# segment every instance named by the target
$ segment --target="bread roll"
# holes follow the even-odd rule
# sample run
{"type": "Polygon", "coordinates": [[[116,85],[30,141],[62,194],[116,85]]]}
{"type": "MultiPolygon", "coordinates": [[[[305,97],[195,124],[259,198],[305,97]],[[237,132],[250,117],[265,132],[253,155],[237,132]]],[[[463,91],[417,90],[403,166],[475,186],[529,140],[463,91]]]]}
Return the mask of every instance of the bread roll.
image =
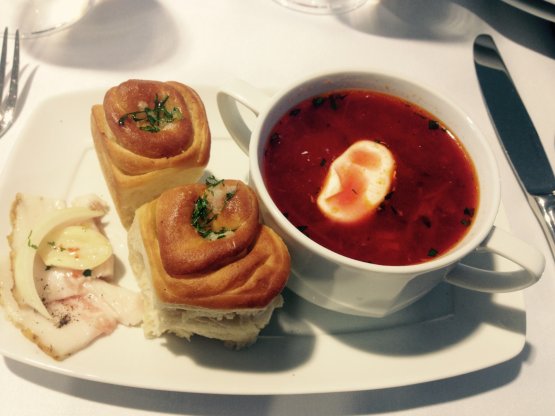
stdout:
{"type": "Polygon", "coordinates": [[[156,337],[166,332],[171,332],[188,339],[194,334],[222,340],[229,346],[239,348],[253,343],[261,330],[269,321],[275,308],[282,305],[281,292],[285,285],[290,271],[290,259],[288,251],[280,237],[269,228],[259,223],[258,201],[252,189],[240,181],[225,180],[208,186],[198,184],[181,186],[164,192],[159,198],[139,208],[128,234],[130,262],[144,297],[145,310],[143,328],[148,338],[156,337]]]}
{"type": "Polygon", "coordinates": [[[198,94],[188,86],[173,81],[165,82],[138,80],[129,80],[107,91],[102,104],[92,106],[91,123],[91,130],[98,159],[117,211],[123,225],[127,230],[132,222],[135,210],[140,206],[156,197],[165,190],[178,185],[196,182],[202,174],[209,160],[211,138],[204,106],[198,94]]]}

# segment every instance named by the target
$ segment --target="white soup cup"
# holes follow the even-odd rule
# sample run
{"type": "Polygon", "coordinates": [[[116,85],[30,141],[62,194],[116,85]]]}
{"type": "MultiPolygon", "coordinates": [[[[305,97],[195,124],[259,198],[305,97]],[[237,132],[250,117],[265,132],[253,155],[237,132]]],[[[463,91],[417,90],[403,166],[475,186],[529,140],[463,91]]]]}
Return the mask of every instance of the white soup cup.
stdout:
{"type": "Polygon", "coordinates": [[[469,117],[454,104],[430,89],[401,78],[385,74],[361,71],[345,71],[313,75],[292,84],[271,96],[247,83],[237,80],[219,90],[217,98],[220,114],[231,136],[249,158],[249,182],[259,196],[262,220],[282,237],[290,250],[292,261],[292,271],[288,287],[303,298],[322,307],[343,313],[363,316],[382,317],[404,308],[419,299],[443,281],[465,288],[485,292],[504,292],[524,289],[538,281],[545,267],[545,259],[539,250],[494,225],[500,202],[500,180],[495,158],[483,135],[469,117]],[[479,183],[479,203],[471,228],[457,245],[448,252],[424,263],[404,266],[389,266],[366,263],[340,255],[314,242],[289,222],[274,203],[263,180],[262,165],[265,143],[272,128],[281,116],[293,106],[310,97],[340,89],[368,89],[396,96],[415,104],[437,117],[457,136],[474,163],[479,183]],[[501,256],[518,265],[514,270],[501,273],[465,264],[465,258],[473,253],[483,251],[501,256]],[[251,129],[245,107],[256,116],[251,129]]]}

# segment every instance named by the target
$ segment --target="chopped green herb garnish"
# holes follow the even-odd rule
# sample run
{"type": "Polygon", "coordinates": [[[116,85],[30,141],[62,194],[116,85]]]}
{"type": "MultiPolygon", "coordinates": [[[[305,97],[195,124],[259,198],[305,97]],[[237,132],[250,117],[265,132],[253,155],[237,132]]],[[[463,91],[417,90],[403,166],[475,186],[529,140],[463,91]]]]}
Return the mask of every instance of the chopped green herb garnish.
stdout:
{"type": "Polygon", "coordinates": [[[300,114],[301,110],[302,109],[296,108],[292,110],[291,110],[289,114],[291,116],[296,116],[300,114]]]}
{"type": "Polygon", "coordinates": [[[305,233],[306,229],[307,231],[308,226],[304,225],[299,225],[301,226],[297,226],[296,228],[303,233],[305,233]]]}
{"type": "Polygon", "coordinates": [[[428,123],[428,128],[431,130],[435,130],[439,129],[440,125],[437,121],[433,120],[429,120],[428,123]]]}
{"type": "Polygon", "coordinates": [[[212,210],[209,206],[207,198],[203,195],[198,197],[195,203],[192,214],[191,222],[194,227],[201,236],[206,237],[205,230],[216,217],[216,216],[212,214],[212,210]]]}
{"type": "Polygon", "coordinates": [[[66,251],[66,248],[63,246],[62,245],[58,246],[55,241],[50,241],[46,243],[51,247],[51,248],[59,251],[62,252],[66,251]]]}
{"type": "Polygon", "coordinates": [[[437,256],[438,252],[436,249],[432,248],[430,248],[427,255],[429,256],[427,257],[433,257],[437,256]]]}
{"type": "Polygon", "coordinates": [[[337,110],[338,107],[336,99],[336,95],[331,94],[329,98],[330,100],[330,105],[333,110],[337,110]]]}
{"type": "Polygon", "coordinates": [[[330,102],[330,106],[332,110],[337,110],[339,107],[339,101],[344,99],[347,95],[345,94],[330,94],[329,98],[330,102]]]}
{"type": "Polygon", "coordinates": [[[183,115],[177,106],[170,110],[165,107],[166,103],[169,99],[169,95],[165,96],[165,99],[159,100],[157,93],[155,96],[153,109],[147,106],[142,110],[128,113],[124,115],[118,120],[118,125],[123,126],[128,118],[133,121],[142,123],[138,129],[153,133],[159,132],[165,125],[174,121],[183,119],[183,115]]]}
{"type": "Polygon", "coordinates": [[[465,218],[464,218],[461,221],[460,220],[461,224],[468,227],[469,225],[470,227],[471,221],[465,218]]]}
{"type": "Polygon", "coordinates": [[[225,197],[226,202],[232,199],[236,192],[237,191],[230,191],[232,192],[227,192],[226,195],[226,199],[225,197]]]}
{"type": "Polygon", "coordinates": [[[280,143],[281,139],[281,135],[278,133],[273,133],[270,138],[270,145],[276,145],[280,143]]]}
{"type": "Polygon", "coordinates": [[[219,180],[213,175],[210,175],[205,181],[205,185],[206,183],[207,187],[215,187],[223,183],[224,181],[223,179],[219,180]]]}
{"type": "Polygon", "coordinates": [[[92,270],[90,269],[86,269],[83,271],[83,275],[86,277],[90,277],[92,274],[92,270]]]}
{"type": "Polygon", "coordinates": [[[32,230],[31,230],[28,235],[27,240],[27,246],[34,249],[38,249],[38,247],[37,245],[32,243],[31,240],[32,230]]]}
{"type": "Polygon", "coordinates": [[[475,213],[475,209],[473,208],[471,208],[465,207],[463,213],[467,216],[473,217],[475,213]]]}
{"type": "Polygon", "coordinates": [[[326,98],[324,97],[316,97],[312,99],[312,105],[315,107],[319,107],[325,102],[326,98]]]}
{"type": "Polygon", "coordinates": [[[428,228],[431,228],[432,224],[430,218],[426,216],[421,216],[420,218],[422,223],[428,228]]]}
{"type": "Polygon", "coordinates": [[[322,158],[320,162],[320,166],[323,167],[325,165],[326,165],[327,162],[325,158],[322,158]]]}
{"type": "MultiPolygon", "coordinates": [[[[207,192],[213,193],[212,188],[223,184],[224,180],[218,180],[212,175],[205,180],[207,188],[202,196],[199,196],[195,202],[191,218],[191,223],[199,235],[204,238],[213,237],[217,239],[224,238],[226,233],[233,230],[223,227],[219,230],[212,230],[211,225],[218,216],[218,214],[214,213],[207,197],[207,192]]],[[[236,193],[234,190],[226,193],[224,204],[233,198],[236,193]]]]}

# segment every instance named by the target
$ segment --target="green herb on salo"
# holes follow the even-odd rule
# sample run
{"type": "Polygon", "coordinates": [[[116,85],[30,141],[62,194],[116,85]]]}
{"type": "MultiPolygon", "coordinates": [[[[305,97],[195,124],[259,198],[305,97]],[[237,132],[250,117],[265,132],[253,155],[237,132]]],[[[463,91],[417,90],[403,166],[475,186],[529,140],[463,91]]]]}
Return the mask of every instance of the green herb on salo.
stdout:
{"type": "Polygon", "coordinates": [[[37,245],[32,243],[31,240],[32,230],[31,230],[28,235],[27,240],[27,246],[34,249],[38,249],[38,247],[37,245]]]}

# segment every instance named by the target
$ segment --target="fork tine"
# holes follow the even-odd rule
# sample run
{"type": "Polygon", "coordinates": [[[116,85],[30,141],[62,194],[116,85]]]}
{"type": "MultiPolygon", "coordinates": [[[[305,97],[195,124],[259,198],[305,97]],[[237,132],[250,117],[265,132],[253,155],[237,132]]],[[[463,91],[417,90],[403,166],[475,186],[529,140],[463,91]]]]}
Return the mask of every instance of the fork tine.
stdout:
{"type": "Polygon", "coordinates": [[[17,30],[15,36],[14,54],[13,58],[11,76],[10,80],[9,93],[7,101],[7,108],[14,108],[17,100],[18,92],[19,66],[19,30],[17,30]]]}
{"type": "MultiPolygon", "coordinates": [[[[5,101],[0,100],[0,138],[10,128],[13,123],[15,114],[15,110],[18,93],[19,65],[19,30],[17,30],[15,36],[14,52],[13,57],[8,96],[5,101]]],[[[0,92],[3,94],[4,81],[6,66],[7,42],[7,28],[5,28],[4,35],[2,53],[0,60],[0,73],[2,80],[0,92]]]]}
{"type": "MultiPolygon", "coordinates": [[[[6,66],[7,43],[8,28],[6,27],[4,31],[3,37],[1,57],[0,58],[0,97],[2,96],[4,87],[4,83],[6,66]]],[[[0,101],[1,103],[1,98],[0,101]]]]}

